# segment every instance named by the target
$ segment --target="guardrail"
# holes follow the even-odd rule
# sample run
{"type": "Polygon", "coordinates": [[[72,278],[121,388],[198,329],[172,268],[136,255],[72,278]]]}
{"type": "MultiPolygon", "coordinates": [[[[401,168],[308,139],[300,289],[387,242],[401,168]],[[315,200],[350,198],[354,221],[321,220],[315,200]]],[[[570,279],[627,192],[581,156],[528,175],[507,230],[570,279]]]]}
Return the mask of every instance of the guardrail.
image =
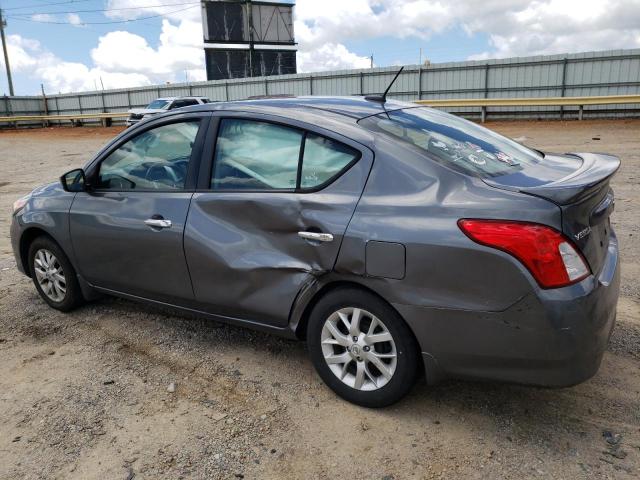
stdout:
{"type": "MultiPolygon", "coordinates": [[[[481,107],[481,121],[485,123],[487,112],[487,107],[525,106],[578,106],[578,119],[583,120],[583,109],[585,105],[634,104],[640,104],[640,95],[614,95],[609,96],[563,97],[519,98],[491,98],[469,99],[435,99],[414,101],[418,104],[434,107],[481,107]]],[[[12,123],[17,126],[18,122],[41,122],[45,127],[49,121],[61,122],[70,121],[74,126],[87,119],[98,119],[102,121],[103,126],[109,126],[112,120],[118,118],[126,118],[129,114],[125,112],[108,112],[106,113],[78,114],[60,115],[29,115],[0,117],[0,123],[12,123]]]]}
{"type": "Polygon", "coordinates": [[[80,114],[56,115],[26,115],[6,116],[0,117],[0,123],[14,123],[17,127],[18,122],[41,122],[45,127],[49,121],[61,122],[64,121],[70,121],[73,126],[80,124],[82,120],[93,119],[98,119],[102,121],[103,126],[109,126],[112,120],[116,118],[127,118],[130,113],[122,112],[108,112],[106,113],[80,114]]]}
{"type": "Polygon", "coordinates": [[[457,99],[444,99],[420,100],[414,102],[422,105],[434,107],[481,107],[481,121],[484,123],[486,119],[486,108],[493,106],[497,107],[516,106],[579,106],[578,119],[583,120],[583,109],[585,105],[633,104],[640,104],[640,95],[614,95],[610,96],[563,97],[525,98],[503,98],[457,99]]]}

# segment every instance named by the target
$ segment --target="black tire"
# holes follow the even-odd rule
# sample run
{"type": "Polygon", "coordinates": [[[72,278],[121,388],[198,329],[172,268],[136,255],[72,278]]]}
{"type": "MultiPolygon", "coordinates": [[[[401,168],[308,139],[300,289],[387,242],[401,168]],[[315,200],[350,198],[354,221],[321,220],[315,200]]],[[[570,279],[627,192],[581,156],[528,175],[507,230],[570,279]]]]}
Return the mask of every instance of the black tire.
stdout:
{"type": "Polygon", "coordinates": [[[76,272],[67,256],[57,243],[48,236],[40,236],[33,240],[29,248],[28,255],[28,264],[31,276],[37,291],[45,302],[55,309],[65,312],[71,311],[82,304],[84,300],[77,278],[76,272]],[[62,268],[63,275],[66,285],[66,291],[63,298],[57,301],[49,297],[44,291],[37,278],[35,256],[41,250],[47,250],[53,254],[62,268]]]}
{"type": "MultiPolygon", "coordinates": [[[[420,359],[418,346],[412,333],[404,321],[394,309],[377,296],[356,288],[340,288],[330,292],[318,301],[310,314],[307,332],[307,341],[311,359],[319,375],[330,388],[345,400],[361,406],[372,408],[384,407],[395,403],[404,397],[414,385],[419,368],[420,359]],[[365,391],[346,384],[333,372],[327,363],[322,348],[322,333],[326,320],[335,312],[345,308],[356,308],[365,310],[380,319],[390,334],[395,344],[396,358],[395,371],[386,384],[374,390],[365,391]]],[[[358,366],[356,360],[350,360],[355,366],[348,367],[353,369],[358,366]]],[[[336,346],[339,350],[344,347],[336,346]]]]}

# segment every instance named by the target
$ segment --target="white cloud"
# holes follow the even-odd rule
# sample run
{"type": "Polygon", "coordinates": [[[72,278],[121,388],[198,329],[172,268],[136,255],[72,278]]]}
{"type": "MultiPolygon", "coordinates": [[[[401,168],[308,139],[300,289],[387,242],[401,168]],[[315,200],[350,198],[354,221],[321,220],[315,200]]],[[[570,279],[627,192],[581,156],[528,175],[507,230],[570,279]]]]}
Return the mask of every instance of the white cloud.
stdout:
{"type": "Polygon", "coordinates": [[[176,21],[190,20],[201,24],[201,11],[199,2],[195,0],[182,1],[172,0],[149,0],[145,3],[138,0],[109,0],[105,8],[112,11],[106,12],[106,16],[119,20],[129,20],[142,17],[146,17],[157,14],[162,14],[165,18],[176,21]],[[139,8],[141,4],[149,8],[139,8]],[[178,4],[184,3],[183,6],[178,4]]]}
{"type": "MultiPolygon", "coordinates": [[[[640,0],[459,0],[455,2],[440,0],[297,0],[295,10],[295,33],[299,48],[298,67],[299,72],[369,67],[369,58],[350,51],[346,46],[352,40],[365,41],[374,39],[411,37],[426,39],[453,29],[461,29],[470,35],[483,34],[489,37],[489,49],[484,43],[471,58],[475,59],[640,47],[640,0]]],[[[176,0],[149,0],[154,8],[138,8],[140,0],[108,0],[105,8],[127,8],[105,13],[113,20],[127,20],[163,14],[161,32],[155,43],[137,34],[133,23],[100,36],[91,53],[92,65],[88,66],[58,58],[37,42],[12,34],[8,42],[13,69],[44,79],[49,90],[93,89],[101,76],[106,87],[134,86],[158,83],[184,81],[186,75],[192,81],[205,79],[200,4],[178,6],[176,0]]],[[[65,19],[73,25],[82,26],[82,18],[70,13],[65,19]]]]}
{"type": "Polygon", "coordinates": [[[186,19],[177,25],[163,19],[158,48],[154,48],[140,35],[120,30],[109,32],[99,38],[97,46],[91,50],[92,66],[88,66],[78,62],[67,62],[59,58],[36,41],[27,39],[18,35],[10,35],[8,39],[10,60],[12,68],[16,73],[23,72],[43,82],[47,91],[54,92],[68,92],[101,88],[101,78],[105,88],[118,88],[175,82],[206,80],[200,25],[186,19]]]}
{"type": "Polygon", "coordinates": [[[479,33],[489,34],[491,49],[480,52],[471,58],[501,57],[640,47],[640,0],[459,0],[455,2],[445,2],[438,0],[297,0],[295,29],[301,52],[312,51],[328,43],[339,43],[351,39],[363,40],[384,37],[406,38],[415,37],[425,39],[460,26],[470,34],[479,33]]]}
{"type": "MultiPolygon", "coordinates": [[[[445,2],[441,0],[297,0],[295,8],[295,35],[299,45],[298,68],[300,72],[369,67],[369,59],[348,50],[345,43],[351,40],[364,40],[385,37],[426,39],[454,28],[461,28],[469,34],[482,33],[489,36],[490,48],[481,50],[470,58],[484,58],[640,47],[640,0],[459,0],[455,2],[445,2]]],[[[201,51],[202,35],[199,7],[176,12],[177,6],[162,6],[153,8],[121,10],[108,13],[114,18],[131,19],[158,13],[172,12],[167,17],[188,35],[174,35],[170,40],[182,39],[181,47],[189,63],[203,62],[203,55],[193,50],[201,51]]],[[[155,70],[174,65],[181,50],[168,48],[170,43],[162,38],[156,53],[165,52],[161,59],[156,58],[155,70]]],[[[109,0],[109,8],[131,8],[140,4],[136,0],[109,0]]],[[[176,0],[155,0],[156,5],[171,5],[176,0]]],[[[136,52],[124,52],[125,56],[136,57],[136,52]]],[[[163,25],[163,36],[168,31],[163,25]]]]}
{"type": "Polygon", "coordinates": [[[67,16],[67,20],[69,24],[76,26],[80,26],[83,25],[83,24],[82,20],[78,14],[74,13],[69,13],[67,16]]]}
{"type": "MultiPolygon", "coordinates": [[[[354,19],[363,17],[361,8],[368,0],[347,0],[340,2],[333,0],[299,0],[294,10],[296,15],[295,28],[296,39],[299,43],[298,60],[298,72],[370,67],[369,57],[362,57],[348,50],[341,41],[335,39],[349,39],[345,33],[346,15],[354,19]],[[333,9],[338,13],[341,20],[336,28],[342,32],[335,34],[324,21],[323,24],[328,27],[324,31],[325,35],[318,35],[318,24],[309,26],[309,20],[316,18],[322,13],[322,18],[332,20],[333,16],[325,15],[333,9]]],[[[158,51],[163,56],[155,63],[157,69],[166,64],[171,69],[178,58],[202,69],[204,65],[204,55],[202,47],[202,26],[201,11],[199,6],[176,12],[184,7],[176,6],[170,7],[162,6],[151,8],[133,9],[140,4],[135,0],[109,0],[108,8],[125,8],[129,10],[119,10],[108,12],[109,16],[115,19],[129,19],[138,18],[158,13],[162,13],[173,22],[178,22],[178,32],[163,28],[158,51]],[[180,47],[170,48],[174,41],[180,47]]],[[[139,50],[127,51],[126,57],[134,58],[143,51],[141,45],[139,50]]],[[[155,5],[168,5],[178,3],[174,0],[156,0],[155,5]]],[[[198,72],[200,77],[205,78],[204,68],[198,72]]],[[[358,32],[354,30],[351,35],[357,37],[358,32]]],[[[362,22],[355,22],[355,27],[362,25],[362,22]]],[[[113,55],[122,57],[122,51],[113,55]]],[[[129,60],[120,58],[120,61],[129,63],[129,60]]],[[[183,70],[185,65],[179,65],[178,69],[183,70]]]]}
{"type": "Polygon", "coordinates": [[[310,72],[326,70],[336,70],[358,68],[366,68],[370,67],[370,57],[359,56],[351,52],[342,44],[327,43],[314,49],[299,51],[297,57],[297,66],[299,72],[310,72]]]}
{"type": "MultiPolygon", "coordinates": [[[[90,68],[80,62],[68,62],[61,59],[43,47],[38,41],[22,37],[18,35],[9,35],[7,39],[11,68],[14,73],[23,73],[33,77],[44,84],[47,92],[51,93],[93,90],[101,87],[101,78],[106,88],[117,88],[152,84],[151,79],[143,74],[135,72],[116,72],[97,67],[90,68]]],[[[0,56],[0,64],[4,69],[4,62],[0,56]]]]}
{"type": "MultiPolygon", "coordinates": [[[[36,59],[32,56],[31,52],[40,49],[40,44],[37,40],[27,39],[17,35],[13,34],[7,36],[7,46],[11,68],[16,71],[26,70],[32,68],[37,64],[36,59]]],[[[0,64],[4,67],[4,60],[2,56],[0,56],[0,64]]]]}
{"type": "Polygon", "coordinates": [[[48,14],[35,14],[31,16],[31,19],[36,22],[51,22],[55,20],[55,16],[48,14]]]}
{"type": "Polygon", "coordinates": [[[154,48],[148,44],[147,40],[141,36],[125,31],[114,31],[100,37],[98,46],[91,51],[91,56],[96,66],[107,71],[131,73],[140,72],[162,83],[169,81],[180,81],[184,79],[184,70],[192,71],[191,80],[200,80],[205,79],[204,58],[201,29],[190,20],[181,21],[177,26],[163,19],[158,48],[154,48]]]}
{"type": "Polygon", "coordinates": [[[386,36],[401,38],[413,36],[426,38],[447,28],[458,10],[458,2],[450,4],[437,1],[397,0],[325,0],[321,1],[311,0],[298,0],[295,9],[295,28],[298,41],[307,48],[322,45],[331,41],[344,41],[350,39],[365,39],[386,36]]]}
{"type": "Polygon", "coordinates": [[[640,0],[616,0],[612,1],[600,0],[536,0],[517,8],[505,11],[501,16],[495,17],[486,16],[467,21],[466,26],[469,32],[484,32],[489,34],[492,49],[473,56],[470,58],[494,58],[611,49],[640,47],[640,0]]]}

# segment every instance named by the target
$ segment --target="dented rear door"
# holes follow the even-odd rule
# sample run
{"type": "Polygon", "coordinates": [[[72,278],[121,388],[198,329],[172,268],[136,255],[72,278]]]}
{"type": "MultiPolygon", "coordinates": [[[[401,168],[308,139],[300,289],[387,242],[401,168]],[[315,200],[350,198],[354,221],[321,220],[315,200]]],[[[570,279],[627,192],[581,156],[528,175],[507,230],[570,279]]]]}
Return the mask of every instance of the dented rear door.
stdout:
{"type": "MultiPolygon", "coordinates": [[[[216,191],[212,182],[210,191],[198,191],[193,196],[185,230],[185,252],[198,308],[217,315],[279,326],[287,325],[290,311],[296,297],[305,284],[333,269],[343,237],[365,185],[374,158],[370,150],[345,138],[335,137],[360,151],[360,157],[329,184],[315,191],[276,191],[236,190],[216,191]],[[332,234],[333,241],[321,241],[303,238],[300,232],[332,234]]],[[[219,161],[219,155],[216,151],[214,162],[219,161]]]]}

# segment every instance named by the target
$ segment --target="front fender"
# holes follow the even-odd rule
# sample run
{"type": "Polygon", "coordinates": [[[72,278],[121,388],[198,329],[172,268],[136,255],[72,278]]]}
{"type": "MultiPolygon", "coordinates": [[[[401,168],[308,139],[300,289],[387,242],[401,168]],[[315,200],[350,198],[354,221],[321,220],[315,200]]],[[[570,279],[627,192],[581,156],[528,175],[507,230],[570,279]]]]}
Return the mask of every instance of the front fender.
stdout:
{"type": "Polygon", "coordinates": [[[13,216],[11,228],[11,240],[18,267],[24,273],[28,274],[26,258],[26,240],[33,238],[39,232],[45,233],[53,238],[60,246],[73,263],[76,263],[71,246],[68,214],[76,193],[64,191],[60,184],[56,182],[36,189],[32,192],[31,196],[21,211],[13,216]]]}

